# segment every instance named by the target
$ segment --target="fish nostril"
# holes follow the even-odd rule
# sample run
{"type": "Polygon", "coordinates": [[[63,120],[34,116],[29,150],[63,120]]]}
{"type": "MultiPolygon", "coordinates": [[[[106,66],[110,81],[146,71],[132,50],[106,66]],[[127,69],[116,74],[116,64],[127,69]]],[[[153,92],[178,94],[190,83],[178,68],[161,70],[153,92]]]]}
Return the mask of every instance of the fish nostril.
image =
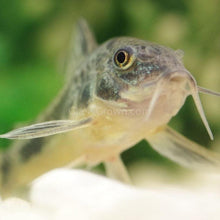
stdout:
{"type": "Polygon", "coordinates": [[[142,61],[151,60],[155,57],[152,55],[147,54],[143,52],[144,53],[139,53],[138,56],[138,58],[142,60],[142,61]]]}
{"type": "Polygon", "coordinates": [[[186,80],[185,77],[175,76],[176,77],[172,77],[170,80],[171,82],[175,82],[178,83],[183,81],[186,80]]]}

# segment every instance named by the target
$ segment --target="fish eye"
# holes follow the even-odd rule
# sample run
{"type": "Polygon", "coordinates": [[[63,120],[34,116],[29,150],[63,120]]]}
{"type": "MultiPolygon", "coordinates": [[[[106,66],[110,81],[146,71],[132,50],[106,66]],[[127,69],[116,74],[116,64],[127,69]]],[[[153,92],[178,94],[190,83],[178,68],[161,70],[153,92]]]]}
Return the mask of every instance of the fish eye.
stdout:
{"type": "Polygon", "coordinates": [[[124,70],[129,68],[133,63],[134,60],[132,55],[130,51],[123,49],[118,50],[115,54],[114,59],[114,63],[115,61],[116,66],[124,70]]]}

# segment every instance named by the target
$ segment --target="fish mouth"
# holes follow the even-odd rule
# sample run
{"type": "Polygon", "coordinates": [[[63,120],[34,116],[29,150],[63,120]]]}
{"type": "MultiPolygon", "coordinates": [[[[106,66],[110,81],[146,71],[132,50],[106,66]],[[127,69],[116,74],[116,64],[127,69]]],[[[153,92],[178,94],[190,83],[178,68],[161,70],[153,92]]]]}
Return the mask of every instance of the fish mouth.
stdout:
{"type": "Polygon", "coordinates": [[[169,84],[167,83],[175,82],[180,85],[181,83],[185,82],[185,88],[186,96],[190,95],[192,96],[198,112],[207,131],[211,140],[214,140],[213,135],[207,120],[200,100],[199,93],[199,88],[195,79],[191,74],[190,72],[185,69],[181,69],[179,70],[178,70],[166,72],[161,75],[156,79],[150,82],[148,82],[142,85],[144,89],[148,89],[148,88],[153,86],[154,87],[154,91],[149,105],[148,110],[146,117],[146,121],[149,118],[153,111],[156,103],[161,94],[166,89],[165,87],[169,84]]]}
{"type": "Polygon", "coordinates": [[[197,86],[196,80],[194,78],[187,70],[176,70],[174,71],[169,71],[165,72],[154,79],[150,81],[144,82],[140,85],[140,86],[144,88],[148,88],[148,87],[156,85],[161,83],[161,84],[173,82],[177,82],[178,83],[183,81],[187,81],[191,82],[195,86],[197,86]]]}

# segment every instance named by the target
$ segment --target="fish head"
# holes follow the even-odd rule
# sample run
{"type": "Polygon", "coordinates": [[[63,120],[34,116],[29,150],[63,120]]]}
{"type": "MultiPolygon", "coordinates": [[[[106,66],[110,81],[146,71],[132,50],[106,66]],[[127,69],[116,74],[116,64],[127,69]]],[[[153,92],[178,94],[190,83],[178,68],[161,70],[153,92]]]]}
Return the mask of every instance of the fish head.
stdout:
{"type": "Polygon", "coordinates": [[[100,48],[99,58],[97,63],[96,96],[106,103],[113,103],[119,106],[123,102],[128,108],[139,109],[139,108],[143,109],[145,121],[156,120],[166,124],[181,108],[184,103],[187,96],[192,95],[198,110],[211,138],[213,138],[202,108],[198,93],[198,87],[195,79],[185,67],[182,61],[183,53],[179,50],[176,51],[166,47],[150,42],[133,38],[123,37],[119,38],[115,38],[103,44],[100,48]]]}
{"type": "MultiPolygon", "coordinates": [[[[119,100],[125,98],[126,95],[133,93],[133,97],[127,97],[128,101],[138,102],[142,99],[145,100],[152,96],[149,91],[154,92],[153,90],[157,87],[159,81],[164,78],[169,79],[177,85],[177,87],[186,80],[189,80],[189,73],[183,65],[180,53],[173,50],[157,44],[133,38],[122,37],[111,40],[104,44],[106,54],[102,54],[101,63],[98,63],[98,73],[96,87],[97,95],[102,98],[108,100],[119,100]],[[99,69],[100,66],[103,67],[99,69]]],[[[167,79],[167,84],[164,88],[169,86],[170,83],[167,79]]]]}

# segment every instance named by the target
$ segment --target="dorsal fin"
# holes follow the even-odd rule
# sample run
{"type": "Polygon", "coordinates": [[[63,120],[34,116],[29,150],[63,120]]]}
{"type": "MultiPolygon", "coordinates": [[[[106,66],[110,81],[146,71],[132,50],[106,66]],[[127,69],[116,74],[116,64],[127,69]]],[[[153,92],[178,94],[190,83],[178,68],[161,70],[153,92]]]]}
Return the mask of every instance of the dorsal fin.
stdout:
{"type": "Polygon", "coordinates": [[[78,20],[78,21],[74,27],[71,39],[70,40],[70,47],[66,61],[66,71],[65,71],[68,75],[73,73],[77,65],[88,55],[97,47],[97,44],[94,36],[92,31],[90,29],[85,19],[82,18],[78,20]]]}
{"type": "Polygon", "coordinates": [[[75,43],[76,43],[75,47],[77,51],[75,52],[78,53],[78,54],[83,56],[87,55],[93,51],[97,46],[97,44],[93,33],[90,29],[88,25],[88,24],[85,19],[80,19],[79,21],[78,19],[77,26],[76,40],[75,43]]]}

